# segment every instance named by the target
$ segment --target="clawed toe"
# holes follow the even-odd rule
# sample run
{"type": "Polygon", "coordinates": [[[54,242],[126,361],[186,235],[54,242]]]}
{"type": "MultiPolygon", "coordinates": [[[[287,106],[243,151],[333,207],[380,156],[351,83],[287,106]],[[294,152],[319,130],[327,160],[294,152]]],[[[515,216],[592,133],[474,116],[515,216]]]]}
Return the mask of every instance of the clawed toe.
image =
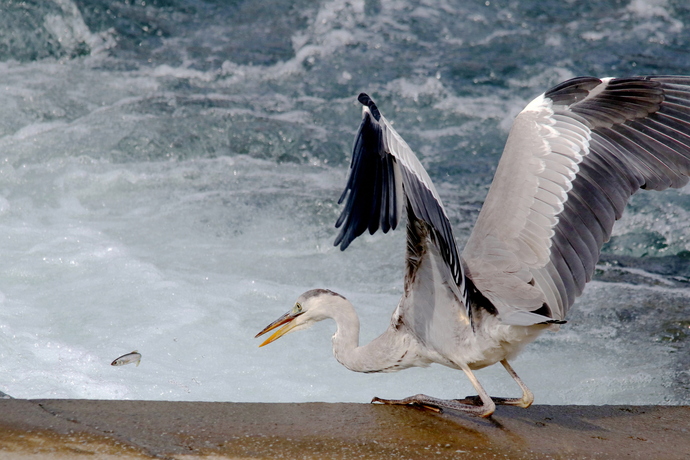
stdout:
{"type": "MultiPolygon", "coordinates": [[[[532,400],[526,400],[523,398],[515,398],[495,397],[491,397],[492,401],[497,405],[506,405],[517,406],[525,408],[531,405],[532,400]]],[[[468,396],[462,399],[455,399],[456,402],[463,404],[473,405],[477,406],[481,406],[483,403],[480,397],[476,395],[472,396],[468,396]]]]}
{"type": "Polygon", "coordinates": [[[465,398],[461,399],[457,399],[453,400],[461,404],[479,406],[483,405],[483,401],[480,399],[482,398],[477,395],[473,395],[475,396],[466,396],[465,398]]]}
{"type": "Polygon", "coordinates": [[[430,410],[434,412],[441,413],[442,409],[435,405],[424,402],[419,400],[414,397],[410,397],[400,400],[393,400],[385,399],[374,397],[370,403],[379,403],[389,405],[403,405],[419,407],[420,408],[430,410]]]}

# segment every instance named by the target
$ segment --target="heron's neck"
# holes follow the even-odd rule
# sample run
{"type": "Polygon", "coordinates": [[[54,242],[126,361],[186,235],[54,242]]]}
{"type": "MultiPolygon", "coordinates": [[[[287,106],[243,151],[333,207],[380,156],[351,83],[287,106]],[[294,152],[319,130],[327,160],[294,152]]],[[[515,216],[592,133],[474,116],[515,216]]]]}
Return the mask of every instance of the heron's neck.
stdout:
{"type": "Polygon", "coordinates": [[[380,336],[365,346],[359,346],[360,323],[356,311],[350,302],[342,298],[337,308],[332,309],[332,317],[336,322],[337,330],[332,339],[334,356],[339,362],[352,371],[363,372],[388,372],[400,369],[400,363],[408,350],[403,341],[401,336],[396,334],[390,328],[380,336]]]}

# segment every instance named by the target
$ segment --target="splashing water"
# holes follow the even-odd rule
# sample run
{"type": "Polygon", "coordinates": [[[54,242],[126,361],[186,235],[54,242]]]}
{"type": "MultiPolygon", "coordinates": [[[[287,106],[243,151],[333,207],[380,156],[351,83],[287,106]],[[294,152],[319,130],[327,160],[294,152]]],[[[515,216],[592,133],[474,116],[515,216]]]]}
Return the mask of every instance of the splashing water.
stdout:
{"type": "MultiPolygon", "coordinates": [[[[422,392],[444,398],[462,397],[474,391],[459,372],[437,366],[379,375],[349,373],[330,356],[331,324],[320,324],[308,332],[288,336],[261,350],[253,335],[289,308],[303,290],[325,287],[349,297],[361,315],[365,342],[384,330],[402,291],[404,232],[361,237],[344,253],[332,246],[353,136],[361,115],[354,96],[367,90],[421,158],[438,188],[462,247],[480,209],[514,114],[550,86],[575,75],[690,74],[689,10],[683,1],[625,2],[488,2],[288,1],[216,3],[196,0],[24,2],[0,1],[0,390],[15,397],[240,401],[367,401],[374,395],[395,398],[422,392]],[[141,366],[111,367],[111,360],[135,349],[142,354],[141,366]]],[[[636,194],[607,246],[595,276],[559,333],[547,333],[515,360],[514,367],[535,393],[538,404],[690,404],[690,264],[690,200],[687,190],[636,194]]],[[[477,373],[491,394],[512,395],[518,391],[500,367],[477,373]]]]}

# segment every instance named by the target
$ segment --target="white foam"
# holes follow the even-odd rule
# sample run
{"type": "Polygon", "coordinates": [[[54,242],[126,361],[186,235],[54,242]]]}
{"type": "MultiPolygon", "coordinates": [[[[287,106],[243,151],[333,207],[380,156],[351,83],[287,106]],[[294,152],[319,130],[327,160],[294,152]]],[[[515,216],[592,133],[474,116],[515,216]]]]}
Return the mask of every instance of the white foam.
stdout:
{"type": "MultiPolygon", "coordinates": [[[[6,198],[12,210],[2,218],[0,249],[9,263],[3,271],[5,297],[0,310],[1,367],[6,379],[1,390],[16,397],[263,401],[367,401],[374,395],[401,397],[422,391],[441,397],[457,397],[474,392],[458,372],[438,366],[387,375],[366,375],[349,372],[332,359],[330,347],[333,324],[320,324],[311,331],[284,337],[281,344],[259,349],[252,335],[289,308],[301,291],[316,287],[329,287],[350,297],[362,316],[362,341],[368,341],[384,330],[400,294],[403,233],[363,238],[344,254],[330,246],[335,230],[317,223],[311,206],[337,198],[340,172],[283,165],[237,157],[170,163],[113,165],[100,162],[85,164],[76,159],[46,164],[44,170],[33,170],[37,180],[54,176],[61,187],[43,193],[59,193],[55,200],[36,195],[35,206],[25,206],[20,192],[6,198]],[[113,358],[136,349],[143,354],[141,366],[110,367],[113,358]],[[252,200],[268,204],[267,212],[257,213],[252,200]],[[293,205],[283,210],[282,198],[293,205]],[[50,200],[59,204],[55,207],[43,205],[50,200]],[[200,188],[213,191],[193,193],[200,188]]],[[[541,403],[673,402],[666,385],[673,374],[662,371],[663,354],[640,368],[635,347],[593,348],[566,325],[561,333],[551,334],[515,362],[515,367],[536,392],[541,403]]],[[[478,376],[494,394],[513,394],[517,390],[500,368],[481,371],[478,376]]],[[[585,314],[610,295],[611,285],[594,284],[581,309],[585,314]]],[[[616,337],[616,328],[590,330],[591,335],[616,337]]],[[[333,221],[338,208],[328,206],[325,222],[333,221]]]]}
{"type": "MultiPolygon", "coordinates": [[[[186,59],[123,70],[104,53],[80,60],[1,64],[0,213],[0,376],[0,391],[23,398],[153,399],[227,401],[369,401],[372,396],[402,397],[417,393],[453,398],[475,393],[463,374],[440,366],[372,376],[350,372],[334,360],[330,348],[334,324],[321,323],[310,331],[284,337],[279,343],[259,349],[254,334],[286,311],[301,292],[318,287],[333,289],[352,299],[362,319],[362,342],[369,341],[386,328],[401,294],[405,232],[361,236],[345,253],[333,247],[339,197],[346,177],[349,143],[360,119],[353,98],[333,89],[334,97],[303,89],[311,59],[324,61],[339,85],[363,81],[360,64],[330,68],[349,48],[386,46],[383,35],[411,47],[420,41],[409,19],[432,22],[445,15],[403,2],[383,3],[375,18],[366,14],[363,1],[328,1],[305,13],[306,25],[293,35],[294,58],[268,66],[225,63],[217,70],[186,59]],[[304,128],[305,163],[278,162],[265,152],[298,138],[304,128]],[[141,366],[109,366],[114,358],[135,349],[142,353],[141,366]],[[344,164],[332,169],[310,148],[326,144],[344,164]],[[238,142],[255,138],[252,146],[263,161],[236,154],[238,142]],[[347,142],[328,144],[346,132],[347,142]],[[182,154],[175,143],[191,142],[182,154]]],[[[667,345],[655,341],[651,320],[642,319],[634,335],[620,314],[650,312],[665,322],[664,310],[654,305],[687,305],[685,290],[665,287],[665,278],[631,270],[662,286],[632,286],[621,283],[591,283],[559,333],[546,334],[515,361],[514,366],[542,403],[687,403],[687,394],[675,395],[679,371],[667,345]]],[[[460,94],[434,66],[386,81],[372,77],[367,83],[401,105],[383,111],[442,118],[439,128],[420,123],[413,134],[427,140],[426,160],[432,157],[440,139],[467,136],[479,124],[492,119],[507,131],[514,117],[531,97],[570,75],[570,64],[550,70],[532,69],[507,82],[509,87],[460,94]]],[[[647,212],[629,211],[615,236],[638,229],[660,233],[677,250],[684,249],[687,221],[682,202],[665,208],[663,195],[655,195],[647,212]]],[[[444,175],[436,186],[455,216],[475,215],[485,189],[444,180],[444,175]]],[[[518,390],[499,365],[477,372],[480,380],[492,394],[511,396],[518,390]]],[[[53,25],[66,40],[84,40],[88,33],[68,21],[68,13],[53,25]]],[[[475,38],[445,32],[443,43],[456,47],[475,38]]],[[[475,41],[487,44],[511,34],[488,30],[475,41]]],[[[471,221],[453,222],[459,236],[467,238],[471,221]]],[[[645,24],[662,29],[664,14],[654,14],[645,24]]],[[[490,19],[475,14],[471,20],[490,25],[490,19]]],[[[186,45],[173,36],[164,46],[186,45]]],[[[450,5],[439,6],[447,13],[462,12],[450,5]]]]}
{"type": "Polygon", "coordinates": [[[82,16],[76,4],[70,0],[52,0],[62,9],[62,14],[49,14],[45,16],[43,25],[48,32],[51,33],[64,49],[69,53],[74,53],[81,43],[86,43],[89,47],[90,52],[96,54],[111,47],[115,44],[109,32],[101,34],[93,34],[86,25],[82,16]]]}
{"type": "Polygon", "coordinates": [[[626,6],[626,10],[641,18],[649,19],[650,18],[659,17],[670,21],[672,18],[668,11],[668,0],[633,0],[626,6]]]}

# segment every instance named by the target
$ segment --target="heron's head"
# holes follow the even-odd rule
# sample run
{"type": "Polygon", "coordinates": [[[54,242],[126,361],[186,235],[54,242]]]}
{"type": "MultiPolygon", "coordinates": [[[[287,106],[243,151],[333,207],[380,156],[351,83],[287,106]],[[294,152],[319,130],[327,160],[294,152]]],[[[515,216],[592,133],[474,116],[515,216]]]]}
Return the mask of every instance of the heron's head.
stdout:
{"type": "Polygon", "coordinates": [[[292,309],[270,324],[255,336],[255,338],[275,329],[279,328],[260,345],[261,347],[274,341],[288,333],[308,328],[317,322],[332,317],[330,311],[334,304],[345,299],[338,294],[328,290],[322,289],[314,289],[306,292],[299,297],[292,308],[292,309]]]}

